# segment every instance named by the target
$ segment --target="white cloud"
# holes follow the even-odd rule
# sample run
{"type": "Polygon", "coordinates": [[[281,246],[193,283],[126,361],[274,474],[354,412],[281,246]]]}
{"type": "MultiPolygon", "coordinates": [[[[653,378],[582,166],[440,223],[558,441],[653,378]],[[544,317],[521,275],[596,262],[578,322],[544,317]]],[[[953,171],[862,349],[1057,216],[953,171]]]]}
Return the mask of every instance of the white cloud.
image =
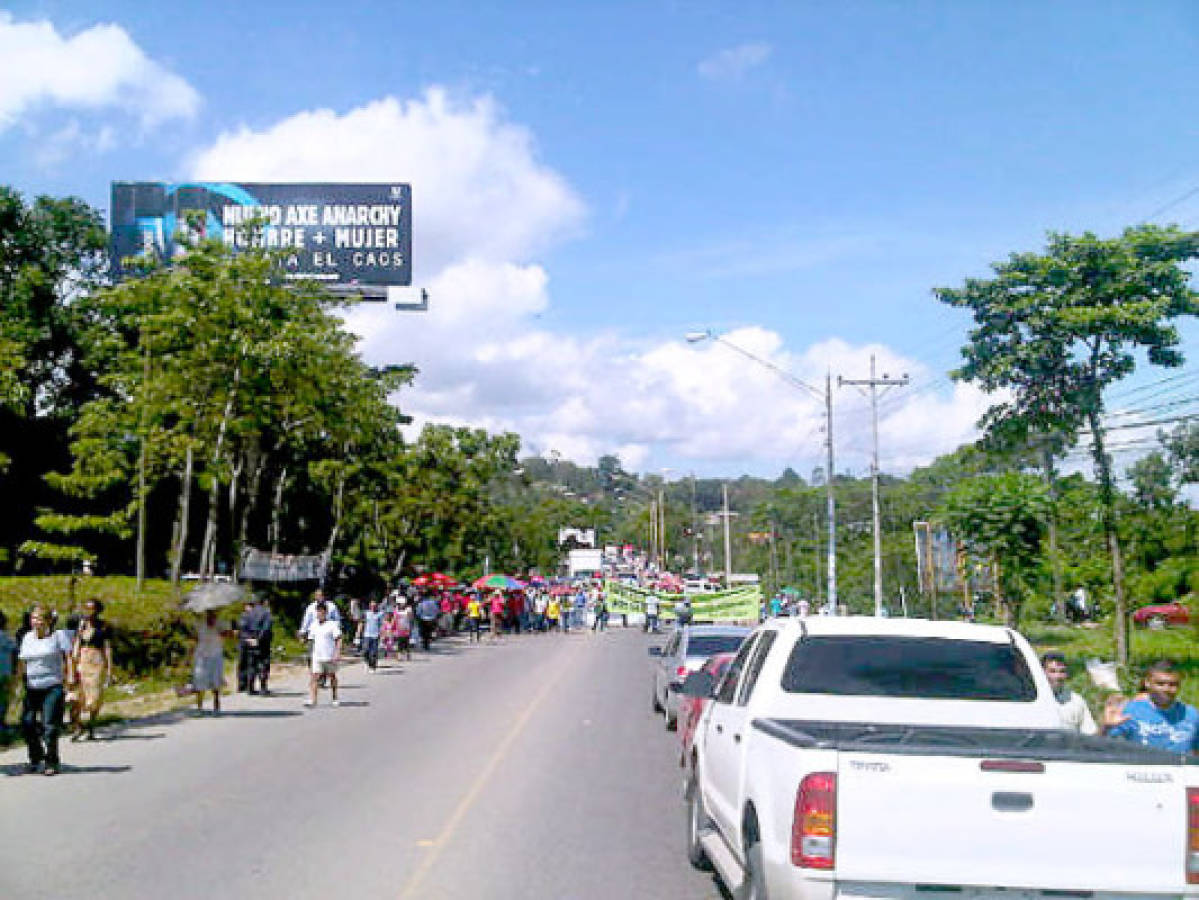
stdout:
{"type": "Polygon", "coordinates": [[[13,125],[24,115],[49,107],[81,111],[120,110],[137,118],[145,129],[168,120],[192,118],[200,106],[200,96],[187,82],[147,56],[123,28],[114,24],[98,24],[69,37],[60,34],[52,23],[44,20],[17,22],[10,13],[0,11],[0,133],[13,125]]]}
{"type": "Polygon", "coordinates": [[[244,181],[328,180],[333,181],[405,181],[413,184],[413,256],[417,279],[423,282],[455,262],[468,258],[491,261],[527,260],[553,242],[577,232],[583,220],[584,205],[560,175],[537,161],[533,137],[526,128],[506,121],[496,103],[488,96],[457,104],[443,89],[433,88],[418,99],[402,101],[391,96],[341,114],[326,109],[302,112],[259,132],[245,128],[223,135],[191,163],[192,174],[197,178],[244,181]]]}
{"type": "MultiPolygon", "coordinates": [[[[435,88],[416,100],[383,99],[345,113],[306,111],[259,131],[244,129],[222,136],[193,161],[192,176],[225,180],[401,180],[413,183],[416,280],[429,291],[430,307],[426,313],[397,312],[388,304],[362,304],[346,314],[350,327],[363,336],[362,353],[372,364],[415,362],[421,374],[399,399],[418,427],[429,420],[519,432],[528,452],[559,454],[584,463],[615,451],[629,468],[776,473],[789,464],[804,472],[822,461],[823,404],[725,347],[609,331],[575,334],[547,329],[540,318],[553,303],[551,274],[537,260],[542,249],[579,232],[585,206],[563,177],[536,158],[533,137],[486,98],[457,102],[435,88]]],[[[885,469],[892,472],[929,459],[968,438],[985,402],[974,392],[959,389],[939,395],[915,392],[884,417],[885,469]]],[[[833,339],[799,350],[789,349],[775,331],[752,326],[731,332],[725,338],[822,389],[825,372],[864,375],[874,352],[881,370],[927,379],[931,372],[883,346],[855,346],[833,339]]],[[[838,451],[847,464],[861,468],[866,454],[854,445],[860,433],[861,402],[838,393],[838,451]]]]}
{"type": "Polygon", "coordinates": [[[750,70],[763,64],[770,58],[773,49],[770,44],[763,42],[751,42],[720,50],[700,62],[697,67],[698,73],[703,77],[713,81],[734,80],[742,77],[750,70]]]}

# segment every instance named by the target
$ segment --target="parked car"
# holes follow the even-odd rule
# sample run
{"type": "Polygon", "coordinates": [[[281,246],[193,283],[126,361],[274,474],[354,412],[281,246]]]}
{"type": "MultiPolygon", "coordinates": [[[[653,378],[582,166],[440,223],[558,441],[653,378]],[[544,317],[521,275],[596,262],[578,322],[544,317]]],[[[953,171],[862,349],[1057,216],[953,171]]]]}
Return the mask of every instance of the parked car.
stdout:
{"type": "Polygon", "coordinates": [[[805,620],[768,620],[748,638],[718,684],[702,671],[689,676],[682,690],[686,696],[712,696],[693,737],[688,816],[688,856],[697,867],[715,866],[733,896],[787,900],[947,896],[987,900],[1052,896],[1150,900],[1196,896],[1199,871],[1199,759],[1106,738],[1085,736],[1063,729],[1049,683],[1029,642],[1011,629],[961,623],[858,617],[816,617],[805,620]]]}
{"type": "MultiPolygon", "coordinates": [[[[692,741],[696,726],[705,708],[711,701],[711,697],[693,697],[679,695],[678,729],[681,745],[680,765],[685,767],[691,756],[692,741]]],[[[704,661],[699,671],[709,673],[717,683],[735,656],[734,652],[717,653],[704,661]]]]}
{"type": "Polygon", "coordinates": [[[667,730],[675,730],[678,719],[678,690],[688,673],[699,669],[707,658],[716,653],[735,652],[752,629],[740,626],[712,625],[691,625],[674,630],[664,646],[648,648],[650,656],[658,658],[653,675],[653,710],[664,714],[667,730]]]}
{"type": "Polygon", "coordinates": [[[1148,605],[1135,610],[1133,614],[1133,622],[1140,626],[1161,628],[1170,625],[1185,625],[1190,623],[1189,607],[1178,602],[1173,603],[1148,605]]]}

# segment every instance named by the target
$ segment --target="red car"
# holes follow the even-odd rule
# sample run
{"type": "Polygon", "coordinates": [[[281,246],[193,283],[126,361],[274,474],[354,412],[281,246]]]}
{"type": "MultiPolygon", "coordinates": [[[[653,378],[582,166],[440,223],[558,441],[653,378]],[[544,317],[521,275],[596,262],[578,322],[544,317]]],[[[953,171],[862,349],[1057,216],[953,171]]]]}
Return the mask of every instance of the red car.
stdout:
{"type": "Polygon", "coordinates": [[[1191,622],[1188,607],[1178,602],[1173,603],[1150,605],[1137,609],[1133,614],[1133,622],[1139,626],[1162,627],[1169,625],[1185,625],[1191,622]]]}
{"type": "MultiPolygon", "coordinates": [[[[680,766],[686,767],[690,754],[693,738],[697,724],[711,698],[688,697],[680,695],[678,701],[678,732],[681,742],[680,766]]],[[[737,654],[731,652],[715,654],[707,658],[699,670],[712,674],[716,682],[720,680],[728,666],[737,654]]]]}

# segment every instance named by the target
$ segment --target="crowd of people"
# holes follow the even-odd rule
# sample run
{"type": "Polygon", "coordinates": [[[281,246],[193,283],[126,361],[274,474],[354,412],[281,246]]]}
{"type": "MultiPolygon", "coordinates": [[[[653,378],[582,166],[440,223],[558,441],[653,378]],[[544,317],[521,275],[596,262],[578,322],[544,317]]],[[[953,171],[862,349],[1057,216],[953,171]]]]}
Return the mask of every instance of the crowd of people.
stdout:
{"type": "MultiPolygon", "coordinates": [[[[337,674],[353,646],[367,672],[376,672],[381,658],[411,659],[414,642],[427,652],[437,639],[464,632],[472,643],[505,635],[565,633],[580,629],[606,630],[612,613],[599,583],[579,586],[528,585],[519,590],[478,590],[462,587],[395,590],[379,600],[340,599],[344,609],[318,589],[304,611],[296,634],[305,647],[309,683],[305,706],[316,706],[321,688],[330,690],[332,706],[339,706],[337,674]]],[[[59,739],[65,731],[74,739],[94,740],[105,689],[111,684],[113,672],[112,633],[98,598],[85,601],[82,614],[61,622],[48,607],[36,603],[25,616],[13,637],[0,611],[0,729],[4,729],[14,684],[21,693],[21,729],[28,751],[27,771],[55,775],[60,767],[59,739]]],[[[1116,693],[1108,698],[1098,722],[1083,698],[1068,687],[1069,671],[1064,655],[1050,651],[1040,659],[1059,705],[1063,726],[1085,735],[1103,734],[1178,753],[1199,753],[1199,711],[1178,700],[1183,676],[1176,664],[1166,659],[1154,663],[1145,671],[1139,692],[1130,700],[1116,693]]],[[[205,610],[197,619],[190,680],[179,692],[194,695],[197,712],[202,712],[206,695],[212,696],[212,713],[218,716],[225,682],[226,641],[235,638],[237,691],[268,696],[275,620],[268,599],[250,596],[232,627],[222,628],[220,610],[205,610]]],[[[659,631],[663,601],[652,591],[644,597],[642,629],[659,631]]],[[[792,610],[781,597],[768,602],[764,614],[806,616],[800,599],[792,610]]],[[[676,628],[692,620],[690,600],[680,597],[671,609],[676,628]]]]}

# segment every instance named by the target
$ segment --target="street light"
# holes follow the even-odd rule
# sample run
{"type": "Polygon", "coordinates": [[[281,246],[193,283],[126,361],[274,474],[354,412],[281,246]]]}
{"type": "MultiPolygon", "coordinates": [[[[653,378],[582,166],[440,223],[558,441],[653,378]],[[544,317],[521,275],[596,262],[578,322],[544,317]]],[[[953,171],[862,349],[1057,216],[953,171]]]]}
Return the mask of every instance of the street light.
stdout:
{"type": "Polygon", "coordinates": [[[837,605],[835,506],[834,485],[835,481],[831,374],[826,376],[826,384],[823,394],[816,388],[773,363],[727,340],[721,335],[710,329],[686,333],[685,338],[688,343],[698,343],[708,340],[721,344],[773,372],[788,384],[803,391],[809,395],[824,402],[826,410],[827,464],[826,480],[828,520],[828,551],[827,560],[828,582],[826,610],[830,614],[835,613],[837,605]]]}

